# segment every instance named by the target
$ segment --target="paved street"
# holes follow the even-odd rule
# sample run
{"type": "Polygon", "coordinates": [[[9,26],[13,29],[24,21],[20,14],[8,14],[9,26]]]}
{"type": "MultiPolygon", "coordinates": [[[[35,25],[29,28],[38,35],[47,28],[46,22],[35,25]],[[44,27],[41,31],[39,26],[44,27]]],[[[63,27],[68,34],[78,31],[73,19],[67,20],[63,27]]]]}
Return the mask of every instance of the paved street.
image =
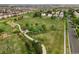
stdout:
{"type": "Polygon", "coordinates": [[[69,22],[68,20],[68,26],[69,38],[71,51],[72,54],[78,54],[79,52],[79,41],[76,36],[76,34],[74,30],[74,28],[72,28],[72,26],[69,22]]]}

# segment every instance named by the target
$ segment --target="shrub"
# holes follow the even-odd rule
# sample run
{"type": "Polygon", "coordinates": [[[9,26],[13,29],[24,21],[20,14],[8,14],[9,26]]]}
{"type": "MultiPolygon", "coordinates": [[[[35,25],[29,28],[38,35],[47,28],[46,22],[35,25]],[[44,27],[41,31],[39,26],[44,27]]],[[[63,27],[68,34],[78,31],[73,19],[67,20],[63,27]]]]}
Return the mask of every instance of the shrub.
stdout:
{"type": "Polygon", "coordinates": [[[52,12],[53,11],[49,10],[48,9],[47,14],[51,14],[52,12]]]}
{"type": "Polygon", "coordinates": [[[34,17],[40,17],[41,19],[41,12],[35,12],[33,16],[34,17]]]}
{"type": "Polygon", "coordinates": [[[15,21],[17,21],[16,17],[14,20],[15,21]]]}
{"type": "Polygon", "coordinates": [[[42,31],[44,32],[47,31],[46,25],[44,24],[40,27],[42,27],[42,31]]]}
{"type": "Polygon", "coordinates": [[[26,26],[29,31],[33,33],[39,33],[44,32],[48,29],[46,29],[46,25],[44,24],[41,25],[37,23],[33,24],[28,24],[27,22],[26,26]]]}
{"type": "Polygon", "coordinates": [[[51,25],[50,29],[52,30],[56,30],[56,29],[55,25],[51,25]]]}
{"type": "Polygon", "coordinates": [[[79,38],[79,29],[78,28],[76,29],[77,35],[79,38]]]}
{"type": "Polygon", "coordinates": [[[65,10],[64,12],[64,17],[67,17],[68,15],[68,14],[65,10]]]}
{"type": "Polygon", "coordinates": [[[26,28],[31,31],[33,26],[33,24],[27,23],[26,24],[26,28]]]}
{"type": "Polygon", "coordinates": [[[73,23],[77,25],[79,25],[79,18],[76,18],[76,17],[72,19],[73,23]]]}
{"type": "Polygon", "coordinates": [[[41,44],[40,42],[36,42],[34,40],[32,44],[37,54],[41,54],[42,53],[42,49],[41,44]]]}
{"type": "Polygon", "coordinates": [[[4,30],[2,29],[0,29],[0,33],[4,32],[4,30]]]}
{"type": "Polygon", "coordinates": [[[53,16],[52,14],[51,19],[56,19],[56,16],[53,16]]]}
{"type": "Polygon", "coordinates": [[[74,16],[74,12],[73,14],[74,10],[73,9],[69,9],[68,12],[69,16],[70,14],[72,18],[74,16]]]}

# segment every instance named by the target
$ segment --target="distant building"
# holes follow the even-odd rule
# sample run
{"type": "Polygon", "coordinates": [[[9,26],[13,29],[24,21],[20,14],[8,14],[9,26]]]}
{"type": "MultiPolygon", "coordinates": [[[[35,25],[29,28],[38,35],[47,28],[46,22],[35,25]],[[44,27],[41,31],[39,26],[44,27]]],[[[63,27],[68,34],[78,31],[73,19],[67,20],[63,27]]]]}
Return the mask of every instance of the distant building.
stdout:
{"type": "Polygon", "coordinates": [[[49,17],[50,17],[53,15],[51,14],[46,15],[49,17]]]}
{"type": "Polygon", "coordinates": [[[53,14],[56,12],[52,11],[52,15],[53,14]]]}
{"type": "Polygon", "coordinates": [[[74,11],[74,15],[77,17],[79,17],[79,13],[76,11],[74,11]]]}
{"type": "Polygon", "coordinates": [[[46,16],[46,14],[44,13],[42,13],[41,16],[46,16]]]}
{"type": "Polygon", "coordinates": [[[60,12],[59,17],[62,18],[64,17],[64,12],[62,12],[64,11],[60,12]]]}
{"type": "Polygon", "coordinates": [[[0,16],[0,20],[1,19],[4,17],[0,16]]]}

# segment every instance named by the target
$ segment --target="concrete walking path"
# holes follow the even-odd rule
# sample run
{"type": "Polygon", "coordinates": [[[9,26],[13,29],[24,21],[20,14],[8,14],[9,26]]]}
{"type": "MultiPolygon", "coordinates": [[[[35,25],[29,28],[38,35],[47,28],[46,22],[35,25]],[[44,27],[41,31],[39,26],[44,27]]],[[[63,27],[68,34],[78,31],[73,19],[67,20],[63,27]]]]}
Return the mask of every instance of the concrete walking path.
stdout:
{"type": "MultiPolygon", "coordinates": [[[[17,26],[18,26],[21,33],[23,33],[25,37],[32,41],[35,40],[29,36],[24,32],[22,30],[20,25],[15,23],[13,24],[17,26]]],[[[42,54],[46,54],[46,49],[44,45],[45,44],[41,44],[42,50],[42,54]]]]}
{"type": "Polygon", "coordinates": [[[64,22],[64,54],[66,54],[66,26],[64,22]]]}

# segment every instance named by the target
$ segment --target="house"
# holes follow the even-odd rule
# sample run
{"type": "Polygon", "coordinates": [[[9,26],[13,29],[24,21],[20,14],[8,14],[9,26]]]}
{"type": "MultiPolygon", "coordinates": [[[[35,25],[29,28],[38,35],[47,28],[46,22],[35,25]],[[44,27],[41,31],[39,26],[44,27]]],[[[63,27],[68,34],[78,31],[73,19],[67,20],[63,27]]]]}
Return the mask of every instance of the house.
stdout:
{"type": "Polygon", "coordinates": [[[52,11],[52,15],[53,14],[56,12],[52,11]]]}
{"type": "Polygon", "coordinates": [[[79,17],[79,13],[76,11],[74,11],[74,15],[77,17],[79,17]]]}
{"type": "Polygon", "coordinates": [[[0,20],[1,19],[4,17],[0,16],[0,20]]]}
{"type": "Polygon", "coordinates": [[[49,17],[50,17],[53,15],[51,14],[46,15],[49,17]]]}
{"type": "Polygon", "coordinates": [[[59,17],[62,18],[64,17],[64,12],[62,12],[64,11],[60,12],[59,17]]]}
{"type": "Polygon", "coordinates": [[[46,14],[44,13],[42,13],[41,16],[46,16],[46,14]]]}

